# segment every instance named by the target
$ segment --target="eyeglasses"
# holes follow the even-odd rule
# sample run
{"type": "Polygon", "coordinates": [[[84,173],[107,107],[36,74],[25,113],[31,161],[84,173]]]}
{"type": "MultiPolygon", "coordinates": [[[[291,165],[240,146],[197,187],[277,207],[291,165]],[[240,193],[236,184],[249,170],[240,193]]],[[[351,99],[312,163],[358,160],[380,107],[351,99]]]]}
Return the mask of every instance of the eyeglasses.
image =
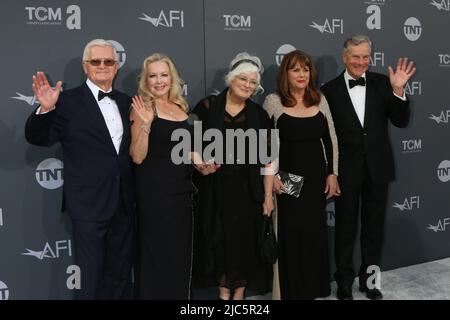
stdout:
{"type": "Polygon", "coordinates": [[[248,84],[249,86],[254,88],[258,86],[260,84],[257,81],[250,79],[247,78],[242,76],[238,76],[237,79],[242,83],[248,84]]]}
{"type": "Polygon", "coordinates": [[[100,66],[103,61],[103,63],[104,65],[110,67],[110,66],[114,66],[116,63],[117,62],[113,59],[93,59],[89,60],[85,60],[85,62],[87,62],[91,64],[91,66],[100,66]]]}

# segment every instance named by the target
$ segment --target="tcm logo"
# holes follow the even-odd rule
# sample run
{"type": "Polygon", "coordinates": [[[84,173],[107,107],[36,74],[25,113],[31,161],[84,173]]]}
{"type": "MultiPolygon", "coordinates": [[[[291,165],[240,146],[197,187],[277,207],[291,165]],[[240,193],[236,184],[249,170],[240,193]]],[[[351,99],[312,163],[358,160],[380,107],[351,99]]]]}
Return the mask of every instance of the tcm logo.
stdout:
{"type": "Polygon", "coordinates": [[[369,5],[366,10],[366,14],[368,14],[369,15],[366,21],[366,27],[370,30],[381,30],[381,10],[380,5],[384,5],[385,4],[385,0],[373,0],[370,2],[366,2],[366,4],[370,4],[369,5]]]}
{"type": "Polygon", "coordinates": [[[343,32],[344,24],[343,19],[329,19],[331,20],[326,19],[323,25],[317,24],[317,23],[313,21],[311,25],[308,25],[311,27],[318,30],[321,33],[328,33],[333,34],[338,33],[343,34],[344,30],[343,32]]]}
{"type": "Polygon", "coordinates": [[[445,160],[441,162],[438,167],[437,172],[438,177],[441,182],[448,182],[450,179],[450,162],[449,160],[445,160]]]}
{"type": "Polygon", "coordinates": [[[16,92],[16,96],[10,98],[25,102],[26,103],[31,106],[34,106],[34,104],[39,104],[39,103],[34,95],[30,96],[24,95],[18,92],[16,92]]]}
{"type": "Polygon", "coordinates": [[[438,54],[439,60],[439,66],[442,67],[450,67],[450,54],[438,54]]]}
{"type": "Polygon", "coordinates": [[[59,188],[63,185],[63,162],[58,159],[53,158],[49,158],[41,162],[38,166],[35,173],[37,182],[44,188],[52,190],[59,188]]]}
{"type": "Polygon", "coordinates": [[[410,82],[407,82],[405,86],[405,93],[412,96],[415,95],[421,95],[422,93],[422,85],[421,81],[414,81],[410,82]]]}
{"type": "Polygon", "coordinates": [[[54,243],[53,247],[47,242],[44,247],[41,251],[36,251],[26,248],[26,251],[21,254],[27,256],[32,256],[40,260],[47,258],[52,259],[60,258],[66,251],[68,256],[72,256],[71,240],[59,240],[54,243]]]}
{"type": "Polygon", "coordinates": [[[224,14],[223,17],[225,20],[225,25],[224,30],[231,31],[251,31],[251,16],[247,16],[235,15],[224,14]]]}
{"type": "Polygon", "coordinates": [[[327,205],[325,210],[327,222],[327,226],[330,227],[335,227],[335,211],[334,202],[329,202],[327,205]]]}
{"type": "Polygon", "coordinates": [[[171,10],[166,13],[162,9],[157,17],[152,17],[142,12],[143,17],[139,17],[138,19],[149,22],[156,27],[162,27],[171,28],[177,25],[184,29],[184,11],[180,10],[171,10]]]}
{"type": "Polygon", "coordinates": [[[1,226],[5,225],[3,223],[3,212],[1,207],[0,210],[0,226],[1,226]]]}
{"type": "Polygon", "coordinates": [[[450,110],[444,110],[438,115],[430,114],[430,115],[429,119],[433,120],[437,123],[439,124],[442,123],[447,123],[449,122],[450,114],[450,110]]]}
{"type": "Polygon", "coordinates": [[[450,218],[446,217],[448,218],[440,219],[436,225],[428,224],[430,225],[426,228],[435,232],[442,232],[446,231],[446,226],[450,224],[450,218]]]}
{"type": "Polygon", "coordinates": [[[432,2],[430,2],[430,4],[436,7],[439,11],[443,10],[446,11],[450,11],[450,0],[432,0],[432,2]]]}
{"type": "Polygon", "coordinates": [[[9,290],[6,284],[0,280],[0,301],[3,300],[8,300],[9,298],[9,290]]]}
{"type": "Polygon", "coordinates": [[[419,140],[403,140],[402,142],[403,148],[402,153],[412,153],[421,152],[422,146],[421,147],[422,142],[421,139],[417,139],[419,140]]]}
{"type": "Polygon", "coordinates": [[[126,58],[126,53],[124,47],[118,42],[114,40],[106,40],[109,42],[115,47],[117,54],[118,58],[119,68],[120,68],[125,64],[126,58]]]}
{"type": "Polygon", "coordinates": [[[422,27],[420,22],[417,18],[413,17],[410,17],[405,21],[404,26],[404,33],[406,38],[411,41],[415,41],[419,39],[421,35],[422,31],[422,27]]]}
{"type": "Polygon", "coordinates": [[[79,6],[75,5],[70,5],[64,10],[62,8],[42,7],[25,7],[27,15],[27,25],[32,25],[61,26],[63,23],[63,19],[65,19],[65,23],[68,30],[81,30],[81,10],[79,6]],[[65,16],[63,18],[63,11],[65,16]]]}
{"type": "Polygon", "coordinates": [[[383,52],[373,52],[373,55],[371,56],[370,65],[373,67],[384,67],[385,63],[385,53],[383,52]]]}
{"type": "Polygon", "coordinates": [[[420,196],[412,196],[404,199],[403,203],[400,203],[394,202],[395,203],[391,206],[401,211],[411,211],[415,209],[419,209],[420,207],[420,196]]]}
{"type": "Polygon", "coordinates": [[[276,52],[276,57],[275,55],[277,67],[278,66],[280,66],[282,60],[285,54],[286,54],[297,49],[293,46],[289,44],[285,44],[278,48],[278,49],[276,52]]]}

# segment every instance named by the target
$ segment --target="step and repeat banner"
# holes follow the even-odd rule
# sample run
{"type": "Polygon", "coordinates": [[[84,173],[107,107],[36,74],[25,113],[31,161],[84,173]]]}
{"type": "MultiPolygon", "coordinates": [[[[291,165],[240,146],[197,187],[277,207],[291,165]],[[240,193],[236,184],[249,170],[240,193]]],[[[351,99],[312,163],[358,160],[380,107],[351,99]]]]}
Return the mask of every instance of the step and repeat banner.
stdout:
{"type": "MultiPolygon", "coordinates": [[[[341,56],[343,41],[351,34],[366,34],[374,41],[370,70],[388,75],[387,66],[395,66],[398,57],[406,56],[414,60],[418,70],[405,89],[411,100],[412,120],[406,129],[391,128],[390,133],[396,161],[397,179],[390,187],[387,213],[385,246],[382,266],[384,270],[450,257],[450,143],[450,44],[447,33],[450,28],[450,0],[319,0],[313,1],[189,0],[84,1],[80,0],[8,0],[0,2],[0,26],[2,78],[0,90],[0,299],[72,299],[74,269],[70,219],[60,212],[64,169],[60,147],[42,148],[29,145],[24,138],[24,125],[27,118],[38,104],[31,89],[31,77],[38,70],[44,71],[53,84],[62,79],[66,89],[80,85],[85,79],[81,63],[83,49],[87,42],[95,38],[111,39],[119,54],[120,68],[114,87],[131,95],[136,94],[137,79],[143,59],[155,52],[165,53],[173,59],[185,82],[183,93],[193,107],[201,97],[220,92],[225,86],[223,79],[231,59],[239,52],[246,51],[259,56],[266,68],[261,81],[266,91],[254,99],[262,104],[265,95],[274,91],[277,68],[284,54],[296,48],[309,52],[318,68],[320,85],[344,71],[341,56]]],[[[330,248],[334,245],[334,204],[330,201],[325,212],[329,228],[330,248]]],[[[355,263],[360,261],[356,252],[355,263]]]]}

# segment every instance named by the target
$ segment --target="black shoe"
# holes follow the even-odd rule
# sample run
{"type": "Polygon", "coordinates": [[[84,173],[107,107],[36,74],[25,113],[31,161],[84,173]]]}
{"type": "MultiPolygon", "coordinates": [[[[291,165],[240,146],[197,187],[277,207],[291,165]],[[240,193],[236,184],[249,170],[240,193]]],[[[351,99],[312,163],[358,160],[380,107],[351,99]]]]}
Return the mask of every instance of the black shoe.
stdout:
{"type": "Polygon", "coordinates": [[[352,288],[349,286],[339,286],[337,290],[337,299],[340,300],[353,300],[352,288]]]}
{"type": "Polygon", "coordinates": [[[365,292],[367,298],[371,300],[379,300],[383,299],[383,295],[380,290],[376,288],[372,289],[367,289],[369,288],[365,287],[360,286],[359,289],[361,292],[365,292]]]}

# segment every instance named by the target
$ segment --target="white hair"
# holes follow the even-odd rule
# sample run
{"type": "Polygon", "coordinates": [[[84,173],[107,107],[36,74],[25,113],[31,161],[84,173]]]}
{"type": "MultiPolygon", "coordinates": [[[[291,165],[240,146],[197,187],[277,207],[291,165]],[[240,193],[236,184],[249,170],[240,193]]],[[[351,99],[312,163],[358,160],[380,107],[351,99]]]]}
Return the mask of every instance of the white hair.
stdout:
{"type": "Polygon", "coordinates": [[[116,49],[112,43],[106,40],[102,39],[94,39],[87,44],[84,49],[83,54],[82,60],[85,61],[89,59],[90,55],[90,51],[91,47],[96,46],[107,46],[112,48],[114,53],[115,60],[118,61],[118,55],[116,49]]]}
{"type": "Polygon", "coordinates": [[[264,69],[261,60],[257,56],[253,56],[245,52],[241,52],[236,55],[230,63],[230,70],[224,77],[226,85],[229,86],[232,81],[239,75],[243,73],[250,73],[255,72],[257,75],[258,86],[255,90],[254,94],[265,92],[263,88],[260,84],[261,80],[261,75],[264,71],[264,69]]]}

